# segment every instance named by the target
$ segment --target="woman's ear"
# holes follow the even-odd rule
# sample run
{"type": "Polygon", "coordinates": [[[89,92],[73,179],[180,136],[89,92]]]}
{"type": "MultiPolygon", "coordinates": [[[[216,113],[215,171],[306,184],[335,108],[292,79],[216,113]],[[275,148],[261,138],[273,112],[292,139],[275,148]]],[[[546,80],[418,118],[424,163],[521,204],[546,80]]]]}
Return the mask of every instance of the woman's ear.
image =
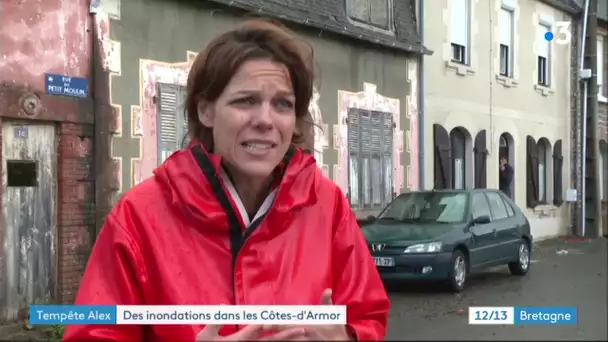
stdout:
{"type": "Polygon", "coordinates": [[[208,128],[212,128],[213,126],[213,118],[214,114],[212,108],[212,106],[208,103],[203,101],[199,101],[197,108],[198,114],[198,118],[202,125],[208,128]]]}

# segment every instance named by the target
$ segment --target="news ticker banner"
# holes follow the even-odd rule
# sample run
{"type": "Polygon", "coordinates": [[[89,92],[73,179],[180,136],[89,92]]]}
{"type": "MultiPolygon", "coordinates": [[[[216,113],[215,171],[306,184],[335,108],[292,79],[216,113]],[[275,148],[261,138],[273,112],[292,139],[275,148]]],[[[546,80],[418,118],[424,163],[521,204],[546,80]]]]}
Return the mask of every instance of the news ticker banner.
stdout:
{"type": "MultiPolygon", "coordinates": [[[[346,324],[346,307],[334,305],[330,306],[232,306],[228,305],[214,306],[93,306],[71,305],[31,305],[29,311],[30,324],[37,325],[68,324],[143,325],[221,324],[229,324],[247,325],[252,324],[316,325],[335,324],[346,324]]],[[[550,325],[577,324],[577,307],[469,307],[469,324],[478,325],[522,325],[526,324],[539,325],[546,324],[550,325]]]]}
{"type": "Polygon", "coordinates": [[[478,325],[568,325],[577,324],[577,307],[469,307],[469,324],[478,325]]]}
{"type": "Polygon", "coordinates": [[[58,324],[65,325],[74,324],[133,325],[154,325],[215,324],[219,325],[232,324],[242,325],[259,324],[288,325],[309,325],[346,324],[346,306],[333,305],[329,306],[233,306],[229,305],[211,306],[97,306],[75,305],[30,305],[29,310],[29,320],[31,325],[49,325],[58,324]]]}

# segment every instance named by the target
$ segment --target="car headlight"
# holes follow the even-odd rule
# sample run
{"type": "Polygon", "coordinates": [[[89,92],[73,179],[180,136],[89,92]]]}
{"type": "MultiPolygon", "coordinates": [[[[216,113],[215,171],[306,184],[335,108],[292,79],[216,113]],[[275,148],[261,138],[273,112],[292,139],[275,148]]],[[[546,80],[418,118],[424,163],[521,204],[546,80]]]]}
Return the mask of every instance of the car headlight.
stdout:
{"type": "Polygon", "coordinates": [[[442,243],[440,242],[432,242],[430,243],[418,244],[407,247],[404,251],[404,253],[433,253],[440,252],[442,247],[442,243]]]}

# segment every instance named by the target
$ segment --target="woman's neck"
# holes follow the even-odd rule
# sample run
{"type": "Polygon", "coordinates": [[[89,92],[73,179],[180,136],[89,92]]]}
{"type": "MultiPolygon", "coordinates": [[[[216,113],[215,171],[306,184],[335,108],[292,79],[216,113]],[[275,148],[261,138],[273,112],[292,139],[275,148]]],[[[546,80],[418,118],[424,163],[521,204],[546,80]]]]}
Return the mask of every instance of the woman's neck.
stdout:
{"type": "Polygon", "coordinates": [[[232,182],[248,215],[251,217],[255,216],[270,192],[270,186],[273,178],[272,175],[266,178],[267,179],[258,180],[242,175],[237,172],[229,172],[233,170],[228,170],[232,182]]]}

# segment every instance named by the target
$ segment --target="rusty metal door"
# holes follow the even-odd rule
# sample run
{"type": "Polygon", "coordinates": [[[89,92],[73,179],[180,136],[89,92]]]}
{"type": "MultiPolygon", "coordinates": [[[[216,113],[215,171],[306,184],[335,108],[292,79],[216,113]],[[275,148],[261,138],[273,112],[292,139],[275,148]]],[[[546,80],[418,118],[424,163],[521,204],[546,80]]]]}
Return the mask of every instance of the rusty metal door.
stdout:
{"type": "Polygon", "coordinates": [[[3,228],[0,232],[4,248],[0,248],[0,290],[0,321],[13,321],[20,318],[30,304],[48,303],[54,298],[56,282],[55,240],[56,235],[56,127],[51,124],[31,124],[33,123],[3,121],[2,124],[3,228]]]}

